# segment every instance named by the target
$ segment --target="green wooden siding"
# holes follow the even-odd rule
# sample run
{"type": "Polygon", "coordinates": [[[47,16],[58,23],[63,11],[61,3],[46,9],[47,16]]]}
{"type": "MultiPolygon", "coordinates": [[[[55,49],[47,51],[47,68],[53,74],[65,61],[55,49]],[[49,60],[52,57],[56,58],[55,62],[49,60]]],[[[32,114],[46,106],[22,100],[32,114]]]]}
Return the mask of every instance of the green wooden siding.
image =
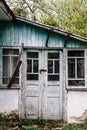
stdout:
{"type": "Polygon", "coordinates": [[[2,84],[2,49],[0,47],[0,84],[2,84]]]}
{"type": "MultiPolygon", "coordinates": [[[[45,47],[46,39],[47,39],[48,31],[46,29],[35,26],[28,23],[17,20],[13,21],[12,23],[12,21],[6,22],[0,22],[0,46],[21,46],[21,45],[23,42],[25,46],[36,47],[45,47]]],[[[63,48],[65,43],[65,37],[64,35],[52,32],[51,32],[48,43],[49,48],[50,47],[56,47],[63,48]]],[[[76,40],[72,38],[68,38],[67,42],[66,43],[66,47],[75,48],[87,48],[87,45],[80,41],[76,40]]]]}

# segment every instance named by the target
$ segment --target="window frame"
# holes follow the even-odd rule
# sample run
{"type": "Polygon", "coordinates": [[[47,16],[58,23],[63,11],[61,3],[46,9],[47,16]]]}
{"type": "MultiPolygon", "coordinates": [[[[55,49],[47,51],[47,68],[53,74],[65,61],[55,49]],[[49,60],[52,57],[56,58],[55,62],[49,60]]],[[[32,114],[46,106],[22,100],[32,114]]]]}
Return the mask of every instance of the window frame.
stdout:
{"type": "MultiPolygon", "coordinates": [[[[39,75],[39,68],[40,64],[39,57],[40,53],[39,55],[40,52],[37,50],[30,50],[26,51],[26,80],[27,84],[36,84],[34,85],[38,84],[40,76],[39,75]],[[27,61],[28,59],[33,60],[31,61],[38,60],[38,73],[34,73],[35,74],[38,74],[38,80],[27,80],[27,74],[33,74],[33,73],[29,72],[31,73],[27,72],[27,61]],[[28,58],[27,55],[28,52],[32,53],[37,52],[38,54],[38,58],[28,58]]],[[[33,70],[31,71],[33,72],[33,70]]],[[[33,64],[32,65],[33,67],[33,64]]],[[[32,69],[33,69],[33,68],[32,67],[32,69]]]]}
{"type": "Polygon", "coordinates": [[[48,51],[47,54],[47,71],[48,69],[47,73],[47,81],[50,82],[59,82],[60,80],[60,52],[58,51],[48,51]],[[48,54],[52,53],[50,54],[54,53],[58,53],[59,54],[59,58],[57,59],[58,58],[54,58],[52,59],[53,58],[49,59],[48,57],[48,54]],[[54,75],[55,75],[59,76],[59,80],[48,80],[48,76],[51,75],[49,76],[54,75]],[[52,69],[53,72],[51,73],[48,72],[49,71],[48,66],[48,61],[52,61],[53,64],[52,69]],[[55,62],[58,61],[59,63],[59,73],[56,73],[54,67],[55,69],[55,62]]]}
{"type": "MultiPolygon", "coordinates": [[[[19,54],[20,54],[20,48],[18,47],[2,47],[2,51],[1,60],[2,62],[1,67],[2,65],[1,69],[2,71],[1,78],[2,76],[0,88],[3,89],[3,88],[7,88],[7,85],[9,84],[3,84],[3,58],[4,54],[3,56],[3,51],[4,49],[8,49],[12,50],[10,49],[19,50],[19,54]]],[[[9,89],[17,89],[15,88],[19,89],[21,85],[20,83],[21,83],[20,79],[21,80],[20,70],[19,72],[19,78],[18,76],[19,80],[19,84],[12,84],[12,87],[9,89]]],[[[19,55],[8,55],[11,57],[11,56],[16,57],[14,56],[18,57],[17,56],[19,57],[19,55]]],[[[5,56],[7,56],[6,54],[5,56]]],[[[11,71],[12,71],[12,70],[11,69],[11,71]]],[[[10,71],[10,73],[11,73],[11,72],[10,71]]]]}
{"type": "MultiPolygon", "coordinates": [[[[66,74],[67,78],[67,82],[66,80],[67,84],[67,88],[73,88],[71,89],[76,88],[84,88],[86,84],[86,79],[85,81],[86,75],[86,69],[85,65],[86,67],[86,62],[85,61],[86,57],[85,50],[83,49],[67,49],[66,52],[66,69],[67,71],[66,72],[67,76],[66,74]],[[71,58],[72,58],[76,60],[77,62],[77,59],[84,59],[84,78],[77,78],[77,77],[77,73],[75,70],[75,75],[76,77],[74,78],[69,78],[68,75],[68,59],[71,58]],[[79,57],[78,55],[78,57],[72,56],[73,57],[68,56],[68,51],[83,51],[84,52],[84,56],[79,57]],[[74,80],[79,81],[77,80],[81,81],[80,80],[84,81],[84,85],[69,85],[68,82],[70,80],[74,80]]],[[[76,62],[75,61],[75,66],[77,66],[76,62]]]]}

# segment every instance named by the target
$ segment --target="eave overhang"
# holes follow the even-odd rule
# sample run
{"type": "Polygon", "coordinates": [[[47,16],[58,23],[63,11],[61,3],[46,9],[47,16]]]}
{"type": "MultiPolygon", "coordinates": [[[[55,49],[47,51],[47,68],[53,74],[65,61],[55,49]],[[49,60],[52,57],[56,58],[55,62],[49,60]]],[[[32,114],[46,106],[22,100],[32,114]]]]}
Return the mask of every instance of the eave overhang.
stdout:
{"type": "Polygon", "coordinates": [[[39,27],[45,29],[49,31],[49,30],[53,30],[51,31],[59,34],[62,35],[64,35],[66,38],[67,35],[71,38],[81,41],[87,44],[87,38],[77,35],[69,33],[65,31],[58,29],[55,28],[51,26],[39,23],[35,21],[29,20],[25,18],[18,16],[16,16],[16,20],[17,20],[28,23],[29,24],[39,27]]]}
{"type": "Polygon", "coordinates": [[[6,21],[7,19],[7,21],[15,19],[15,16],[7,4],[6,4],[5,0],[0,0],[0,21],[6,21]]]}

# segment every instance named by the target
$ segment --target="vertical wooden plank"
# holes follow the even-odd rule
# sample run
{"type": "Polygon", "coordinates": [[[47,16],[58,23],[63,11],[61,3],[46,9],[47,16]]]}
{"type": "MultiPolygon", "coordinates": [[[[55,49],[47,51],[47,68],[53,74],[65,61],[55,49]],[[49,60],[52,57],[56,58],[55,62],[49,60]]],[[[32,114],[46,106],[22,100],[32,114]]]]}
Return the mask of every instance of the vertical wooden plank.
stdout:
{"type": "Polygon", "coordinates": [[[26,26],[27,28],[26,23],[23,23],[23,33],[22,31],[23,37],[23,42],[25,45],[26,47],[27,45],[27,40],[28,42],[27,35],[27,31],[26,26]]]}
{"type": "Polygon", "coordinates": [[[2,85],[2,48],[0,46],[0,85],[2,85]]]}
{"type": "Polygon", "coordinates": [[[32,29],[31,25],[28,25],[28,44],[26,45],[31,46],[32,46],[32,29]]]}
{"type": "Polygon", "coordinates": [[[22,61],[21,71],[22,69],[21,74],[21,93],[19,94],[21,94],[19,102],[19,107],[20,115],[19,113],[20,117],[20,118],[24,119],[26,115],[26,93],[25,95],[26,89],[26,53],[24,49],[23,53],[22,58],[23,63],[22,61]]]}
{"type": "Polygon", "coordinates": [[[43,83],[42,78],[42,73],[41,75],[40,71],[42,68],[42,49],[39,53],[39,88],[40,92],[39,101],[39,107],[40,105],[39,110],[39,117],[42,117],[42,112],[43,114],[42,109],[42,100],[43,102],[42,95],[42,81],[43,83]]]}
{"type": "Polygon", "coordinates": [[[12,21],[10,24],[10,45],[13,46],[14,46],[14,23],[12,21]]]}
{"type": "Polygon", "coordinates": [[[87,49],[85,49],[84,52],[84,57],[85,69],[85,87],[87,87],[87,49]]]}
{"type": "Polygon", "coordinates": [[[20,47],[23,42],[23,37],[22,33],[23,29],[22,30],[23,24],[20,20],[19,23],[19,31],[18,29],[19,33],[19,45],[20,47]]]}
{"type": "Polygon", "coordinates": [[[64,59],[63,52],[64,51],[59,51],[60,57],[60,97],[59,101],[60,99],[60,104],[59,115],[60,119],[63,119],[63,82],[64,84],[63,79],[65,79],[65,78],[63,74],[63,63],[66,63],[62,61],[64,60],[63,57],[64,59]]]}
{"type": "Polygon", "coordinates": [[[14,23],[14,46],[17,46],[19,43],[19,39],[18,26],[18,22],[16,20],[14,23]]]}
{"type": "Polygon", "coordinates": [[[42,54],[43,56],[43,60],[42,65],[43,63],[43,69],[46,70],[46,71],[43,72],[43,80],[42,78],[43,82],[42,86],[43,88],[43,96],[42,94],[43,102],[43,117],[46,118],[46,113],[47,115],[46,111],[47,105],[47,99],[48,101],[47,96],[47,89],[48,85],[47,87],[47,51],[44,50],[42,54]]]}
{"type": "Polygon", "coordinates": [[[5,45],[6,44],[8,39],[7,38],[7,32],[6,34],[7,30],[7,26],[5,22],[4,21],[2,25],[3,27],[3,31],[2,29],[3,33],[3,45],[5,45]]]}
{"type": "Polygon", "coordinates": [[[35,29],[32,25],[31,32],[31,36],[32,34],[31,38],[32,36],[31,43],[34,48],[36,46],[35,37],[35,29]]]}

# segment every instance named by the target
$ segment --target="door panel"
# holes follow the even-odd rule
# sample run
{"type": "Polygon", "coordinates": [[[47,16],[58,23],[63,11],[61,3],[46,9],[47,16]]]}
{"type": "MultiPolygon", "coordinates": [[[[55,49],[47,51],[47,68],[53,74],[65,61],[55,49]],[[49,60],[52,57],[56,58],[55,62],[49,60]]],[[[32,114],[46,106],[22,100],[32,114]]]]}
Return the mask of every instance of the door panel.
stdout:
{"type": "Polygon", "coordinates": [[[33,118],[37,118],[39,117],[47,119],[62,119],[62,83],[62,77],[61,79],[62,73],[62,51],[51,51],[43,50],[33,51],[29,50],[26,55],[26,66],[27,70],[26,71],[27,75],[26,82],[26,92],[25,90],[26,96],[26,104],[26,117],[33,118]],[[36,53],[36,57],[35,55],[36,53]],[[61,65],[61,69],[60,67],[61,65]],[[36,74],[36,78],[35,76],[36,74]],[[32,53],[29,53],[30,52],[32,53]],[[30,76],[32,77],[29,77],[30,76]]]}
{"type": "Polygon", "coordinates": [[[47,82],[46,95],[45,110],[45,118],[48,119],[62,119],[62,113],[61,115],[62,111],[62,84],[61,80],[62,72],[62,52],[60,51],[48,51],[47,54],[47,65],[48,63],[47,69],[48,67],[47,82]],[[50,65],[50,61],[54,63],[50,65]],[[51,68],[50,70],[52,71],[49,71],[49,69],[50,67],[51,68]],[[50,79],[49,77],[50,74],[50,79]],[[61,65],[61,69],[60,67],[61,65]]]}
{"type": "Polygon", "coordinates": [[[26,83],[25,96],[26,94],[25,103],[26,101],[25,106],[26,110],[25,114],[26,112],[26,117],[29,118],[34,118],[34,119],[38,118],[39,115],[40,117],[41,105],[41,89],[39,84],[40,84],[39,80],[40,82],[39,70],[41,67],[40,68],[41,64],[41,61],[40,63],[41,59],[40,52],[38,51],[30,51],[30,50],[26,52],[26,69],[25,67],[26,71],[26,83]]]}

